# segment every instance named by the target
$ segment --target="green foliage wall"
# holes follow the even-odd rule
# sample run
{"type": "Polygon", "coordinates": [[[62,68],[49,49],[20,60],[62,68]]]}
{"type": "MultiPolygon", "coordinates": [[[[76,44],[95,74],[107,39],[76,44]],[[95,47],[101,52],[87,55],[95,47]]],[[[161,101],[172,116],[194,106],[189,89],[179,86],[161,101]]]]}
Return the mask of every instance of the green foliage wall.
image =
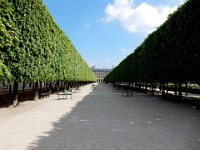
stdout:
{"type": "Polygon", "coordinates": [[[3,81],[4,79],[4,83],[9,82],[11,79],[11,75],[7,67],[0,61],[0,81],[3,81]]]}
{"type": "Polygon", "coordinates": [[[185,83],[189,82],[196,83],[200,83],[200,45],[199,47],[200,39],[200,8],[200,0],[189,0],[184,4],[178,8],[178,10],[169,16],[167,21],[162,25],[155,31],[149,35],[139,47],[129,56],[122,61],[106,78],[106,82],[115,82],[119,81],[126,82],[160,82],[165,83],[169,82],[176,83],[185,83]]]}
{"type": "Polygon", "coordinates": [[[47,9],[41,0],[1,0],[0,3],[0,59],[2,62],[8,69],[12,76],[13,81],[20,82],[50,81],[48,82],[56,81],[94,81],[96,80],[94,75],[88,66],[77,51],[71,41],[59,27],[49,13],[47,9]]]}

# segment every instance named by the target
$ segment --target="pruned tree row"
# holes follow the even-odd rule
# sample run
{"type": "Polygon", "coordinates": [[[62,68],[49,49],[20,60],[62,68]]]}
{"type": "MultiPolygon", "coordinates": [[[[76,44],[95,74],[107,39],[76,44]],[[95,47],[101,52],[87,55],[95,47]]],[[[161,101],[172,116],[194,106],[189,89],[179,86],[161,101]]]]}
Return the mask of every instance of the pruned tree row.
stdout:
{"type": "Polygon", "coordinates": [[[131,54],[120,63],[106,78],[106,82],[116,83],[117,82],[135,83],[135,85],[142,85],[145,87],[149,85],[153,86],[159,84],[164,94],[167,84],[170,83],[174,85],[174,89],[179,90],[179,95],[181,98],[182,87],[185,83],[187,88],[187,83],[200,83],[200,45],[199,47],[200,39],[200,16],[200,1],[196,0],[189,0],[181,6],[172,14],[168,18],[166,22],[165,22],[146,38],[142,44],[131,54]]]}
{"type": "Polygon", "coordinates": [[[52,82],[61,81],[70,82],[68,81],[84,82],[95,81],[96,77],[76,49],[70,40],[66,35],[59,27],[54,20],[41,0],[1,0],[0,3],[0,78],[2,82],[14,83],[14,90],[16,93],[17,89],[18,83],[30,83],[30,82],[38,84],[39,81],[52,82]]]}

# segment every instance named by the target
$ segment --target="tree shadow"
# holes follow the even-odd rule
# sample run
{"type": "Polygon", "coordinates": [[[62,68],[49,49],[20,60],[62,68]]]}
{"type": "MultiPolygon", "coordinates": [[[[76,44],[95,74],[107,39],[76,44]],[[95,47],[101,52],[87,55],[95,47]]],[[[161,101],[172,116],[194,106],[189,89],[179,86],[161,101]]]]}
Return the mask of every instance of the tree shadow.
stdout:
{"type": "MultiPolygon", "coordinates": [[[[143,150],[148,147],[150,149],[159,150],[178,149],[185,150],[189,148],[193,150],[199,146],[199,143],[190,139],[191,137],[200,133],[192,133],[183,140],[187,139],[184,144],[176,141],[181,139],[177,133],[181,133],[181,137],[186,135],[180,132],[186,128],[181,126],[182,122],[176,122],[178,127],[173,127],[174,123],[170,123],[169,127],[165,124],[172,120],[170,114],[181,118],[182,112],[175,114],[178,107],[180,109],[179,104],[174,103],[167,101],[159,101],[154,97],[148,97],[148,101],[144,99],[145,95],[138,95],[137,93],[133,93],[133,97],[122,97],[121,95],[113,93],[110,85],[99,85],[97,85],[97,89],[92,91],[81,101],[76,105],[70,113],[66,113],[59,121],[53,123],[53,129],[48,132],[44,132],[43,136],[39,136],[27,149],[32,150],[100,150],[104,149],[107,150],[131,150],[135,148],[138,150],[143,150]],[[166,107],[160,108],[163,103],[167,106],[166,107]],[[170,138],[174,138],[172,141],[165,141],[170,139],[170,138]],[[172,130],[164,130],[166,129],[170,129],[171,126],[172,130]],[[172,110],[168,109],[172,106],[172,110]],[[164,113],[162,112],[164,108],[164,113]]],[[[183,107],[187,109],[187,111],[183,113],[187,119],[187,113],[192,115],[188,107],[183,107]]],[[[199,118],[199,113],[193,112],[193,117],[199,118]]],[[[197,124],[190,126],[196,129],[200,124],[195,122],[197,124]]]]}
{"type": "MultiPolygon", "coordinates": [[[[93,129],[89,129],[89,125],[87,128],[87,124],[89,124],[96,120],[97,120],[101,119],[94,115],[99,111],[101,111],[99,105],[92,105],[90,108],[90,105],[94,100],[94,96],[96,96],[98,91],[96,90],[102,87],[98,84],[94,90],[91,86],[92,91],[86,96],[84,97],[82,101],[78,102],[78,104],[74,107],[70,113],[67,113],[61,117],[59,121],[53,123],[53,130],[48,132],[43,132],[44,136],[39,136],[37,140],[31,143],[31,145],[28,149],[32,150],[36,150],[40,149],[43,150],[70,149],[78,149],[82,147],[82,148],[86,146],[85,143],[90,143],[89,139],[90,133],[91,130],[97,130],[99,129],[94,126],[93,125],[93,129]],[[78,144],[80,146],[77,146],[77,142],[78,144]],[[89,130],[89,133],[85,133],[88,132],[89,130]]],[[[95,98],[97,101],[101,100],[100,96],[98,99],[95,98]]],[[[62,98],[60,99],[53,99],[56,100],[62,100],[62,98]]],[[[97,94],[101,95],[104,93],[99,93],[97,94]]]]}

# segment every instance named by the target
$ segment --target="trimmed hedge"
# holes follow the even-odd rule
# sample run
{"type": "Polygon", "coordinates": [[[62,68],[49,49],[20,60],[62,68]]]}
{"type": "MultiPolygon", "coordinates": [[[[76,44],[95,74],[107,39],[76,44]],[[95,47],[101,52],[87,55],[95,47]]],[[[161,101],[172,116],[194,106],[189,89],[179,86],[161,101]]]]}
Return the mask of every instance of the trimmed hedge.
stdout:
{"type": "MultiPolygon", "coordinates": [[[[59,27],[54,20],[41,0],[1,0],[0,3],[0,59],[7,68],[11,75],[12,82],[32,82],[45,81],[49,82],[58,81],[96,81],[96,78],[94,74],[83,59],[80,54],[79,54],[70,40],[66,35],[59,27]]],[[[6,78],[2,75],[1,81],[6,80],[6,78]]]]}
{"type": "Polygon", "coordinates": [[[200,83],[200,49],[199,45],[200,41],[200,16],[200,0],[189,0],[177,9],[173,14],[169,15],[168,20],[155,31],[149,35],[139,47],[131,54],[120,63],[111,73],[107,75],[105,81],[113,83],[118,82],[126,82],[131,83],[136,82],[153,83],[158,82],[164,85],[166,83],[174,83],[179,85],[180,90],[183,83],[200,83]]]}

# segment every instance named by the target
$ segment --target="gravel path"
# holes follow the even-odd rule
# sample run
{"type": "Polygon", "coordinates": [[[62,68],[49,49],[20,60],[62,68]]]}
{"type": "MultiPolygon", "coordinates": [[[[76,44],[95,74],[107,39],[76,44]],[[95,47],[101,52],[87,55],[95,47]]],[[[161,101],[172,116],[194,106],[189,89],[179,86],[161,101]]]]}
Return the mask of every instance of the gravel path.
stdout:
{"type": "Polygon", "coordinates": [[[110,85],[103,84],[99,84],[96,90],[92,91],[89,85],[82,88],[80,93],[74,94],[73,99],[61,100],[56,100],[57,96],[53,94],[50,98],[33,102],[25,102],[16,108],[6,108],[0,109],[0,149],[5,150],[200,150],[200,110],[199,110],[187,105],[163,100],[154,97],[148,96],[138,93],[133,93],[133,97],[124,97],[119,93],[113,90],[110,85]]]}

